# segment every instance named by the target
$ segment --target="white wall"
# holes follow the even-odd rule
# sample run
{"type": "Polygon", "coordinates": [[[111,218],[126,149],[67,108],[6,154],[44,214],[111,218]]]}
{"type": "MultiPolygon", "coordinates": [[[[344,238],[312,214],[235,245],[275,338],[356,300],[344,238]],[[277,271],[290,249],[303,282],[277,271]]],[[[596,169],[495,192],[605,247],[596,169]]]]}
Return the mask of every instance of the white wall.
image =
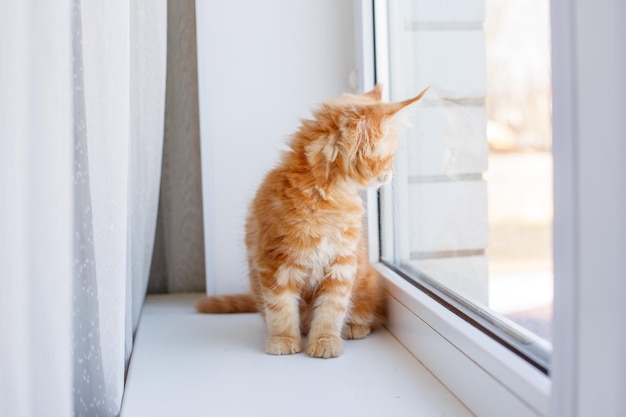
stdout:
{"type": "Polygon", "coordinates": [[[353,4],[351,0],[270,0],[266,1],[244,0],[233,2],[203,0],[196,3],[198,48],[199,90],[207,282],[207,293],[225,293],[247,290],[248,284],[244,240],[244,222],[247,208],[262,177],[275,163],[288,136],[296,129],[300,119],[308,117],[313,106],[323,100],[350,90],[349,76],[355,67],[353,32],[353,4]]]}

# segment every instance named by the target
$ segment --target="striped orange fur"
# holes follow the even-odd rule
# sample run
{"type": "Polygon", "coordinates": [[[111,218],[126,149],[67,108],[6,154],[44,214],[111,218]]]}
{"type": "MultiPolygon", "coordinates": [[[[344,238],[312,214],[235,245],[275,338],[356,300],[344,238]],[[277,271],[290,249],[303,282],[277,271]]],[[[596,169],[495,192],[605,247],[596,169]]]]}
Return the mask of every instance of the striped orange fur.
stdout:
{"type": "Polygon", "coordinates": [[[306,351],[310,356],[327,358],[339,356],[343,351],[342,338],[357,339],[367,336],[373,328],[384,320],[385,312],[384,292],[378,274],[369,264],[362,224],[364,211],[358,191],[366,187],[378,186],[390,180],[393,170],[393,159],[397,145],[395,121],[404,110],[421,99],[426,90],[410,100],[394,103],[381,103],[381,88],[378,84],[373,90],[362,95],[347,95],[322,104],[291,138],[289,151],[284,154],[281,163],[267,175],[258,190],[250,208],[246,224],[246,238],[251,294],[208,297],[198,301],[197,309],[202,312],[227,313],[259,311],[264,316],[269,333],[265,348],[266,353],[279,355],[296,353],[302,351],[302,335],[308,335],[306,351]]]}
{"type": "Polygon", "coordinates": [[[196,307],[199,312],[206,313],[245,313],[258,312],[259,310],[256,303],[256,300],[253,294],[237,294],[233,295],[225,295],[217,297],[205,297],[197,302],[196,307]]]}

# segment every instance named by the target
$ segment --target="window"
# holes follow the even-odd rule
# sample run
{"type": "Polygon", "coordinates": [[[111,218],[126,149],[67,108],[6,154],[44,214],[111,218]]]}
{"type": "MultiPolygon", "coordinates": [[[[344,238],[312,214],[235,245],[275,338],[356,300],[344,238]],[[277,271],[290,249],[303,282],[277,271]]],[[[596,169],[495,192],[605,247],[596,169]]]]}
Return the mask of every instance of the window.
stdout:
{"type": "Polygon", "coordinates": [[[376,78],[387,85],[390,100],[400,100],[413,95],[429,83],[432,89],[411,117],[411,125],[400,140],[393,183],[380,190],[380,256],[383,262],[416,286],[544,372],[549,371],[552,298],[552,189],[550,99],[549,5],[547,0],[520,2],[505,0],[481,0],[440,7],[438,3],[400,0],[374,2],[376,62],[376,78]]]}

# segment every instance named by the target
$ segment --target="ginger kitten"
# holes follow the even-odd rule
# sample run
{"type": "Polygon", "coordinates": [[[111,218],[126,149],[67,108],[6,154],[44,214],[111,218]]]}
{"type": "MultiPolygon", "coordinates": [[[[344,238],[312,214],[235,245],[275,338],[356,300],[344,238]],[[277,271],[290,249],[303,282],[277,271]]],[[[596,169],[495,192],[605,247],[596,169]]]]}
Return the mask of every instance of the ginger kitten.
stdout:
{"type": "Polygon", "coordinates": [[[422,98],[427,88],[414,98],[399,103],[381,103],[382,88],[378,84],[373,90],[362,95],[345,95],[336,100],[324,103],[313,114],[313,119],[304,121],[290,141],[290,151],[284,154],[281,163],[265,177],[250,207],[246,225],[246,243],[252,293],[247,294],[206,297],[197,303],[197,311],[210,313],[262,312],[269,331],[265,352],[276,355],[294,354],[302,350],[302,335],[308,335],[307,353],[313,357],[327,358],[339,356],[343,351],[342,337],[346,339],[358,339],[366,337],[374,327],[383,321],[385,314],[384,292],[378,274],[369,264],[362,224],[364,211],[358,190],[372,186],[377,187],[390,180],[393,172],[393,159],[397,145],[394,123],[400,113],[422,98]]]}

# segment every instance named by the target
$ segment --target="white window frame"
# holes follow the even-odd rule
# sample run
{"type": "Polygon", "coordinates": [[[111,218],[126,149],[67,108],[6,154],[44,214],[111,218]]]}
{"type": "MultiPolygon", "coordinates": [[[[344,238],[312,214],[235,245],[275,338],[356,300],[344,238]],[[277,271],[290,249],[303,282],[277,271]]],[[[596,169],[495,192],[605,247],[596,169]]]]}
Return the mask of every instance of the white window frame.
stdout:
{"type": "MultiPolygon", "coordinates": [[[[626,8],[619,0],[604,0],[593,4],[578,0],[551,0],[552,58],[553,62],[555,222],[554,229],[555,287],[554,342],[551,379],[518,356],[463,320],[379,262],[378,207],[376,190],[368,190],[365,198],[368,215],[370,258],[386,280],[390,297],[389,331],[478,416],[571,416],[626,415],[626,402],[621,393],[626,392],[625,364],[615,347],[625,345],[626,303],[620,302],[625,292],[626,261],[622,253],[626,247],[626,215],[626,189],[623,182],[626,177],[626,142],[618,135],[626,131],[625,118],[618,115],[626,111],[624,81],[619,71],[625,69],[626,54],[619,47],[619,39],[626,39],[626,31],[615,16],[623,16],[626,8]],[[606,232],[611,245],[599,245],[592,239],[601,237],[598,231],[606,232]],[[599,99],[607,100],[607,105],[598,107],[599,99]],[[599,45],[607,45],[605,51],[598,53],[599,45]],[[603,80],[601,88],[596,88],[597,80],[603,80]],[[606,111],[618,108],[607,116],[606,111]]],[[[374,64],[373,1],[355,0],[356,37],[360,70],[360,86],[363,91],[374,85],[374,64]]]]}
{"type": "Polygon", "coordinates": [[[552,416],[626,416],[626,363],[624,352],[626,341],[626,304],[623,300],[626,289],[626,144],[624,137],[626,130],[626,50],[623,46],[626,38],[626,29],[622,23],[626,13],[626,4],[621,0],[601,0],[594,2],[575,0],[552,0],[553,113],[555,205],[554,250],[555,274],[553,382],[552,416]]]}

